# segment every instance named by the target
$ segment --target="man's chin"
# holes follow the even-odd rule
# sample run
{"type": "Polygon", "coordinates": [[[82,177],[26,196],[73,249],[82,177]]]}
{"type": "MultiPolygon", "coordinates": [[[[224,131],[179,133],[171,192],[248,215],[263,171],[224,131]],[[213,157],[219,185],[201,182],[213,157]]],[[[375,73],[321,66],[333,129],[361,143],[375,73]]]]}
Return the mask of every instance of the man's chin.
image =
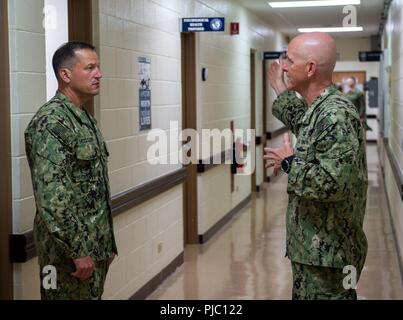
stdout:
{"type": "Polygon", "coordinates": [[[91,91],[91,95],[94,96],[99,95],[100,91],[99,87],[98,89],[95,89],[91,91]]]}
{"type": "Polygon", "coordinates": [[[294,86],[289,82],[286,83],[287,90],[294,90],[294,86]]]}

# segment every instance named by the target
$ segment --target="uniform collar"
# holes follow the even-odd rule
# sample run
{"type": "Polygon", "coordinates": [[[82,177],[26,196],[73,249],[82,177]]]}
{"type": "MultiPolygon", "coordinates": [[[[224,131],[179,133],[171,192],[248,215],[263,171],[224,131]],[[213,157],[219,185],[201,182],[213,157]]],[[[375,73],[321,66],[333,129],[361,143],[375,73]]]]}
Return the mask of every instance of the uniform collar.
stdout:
{"type": "Polygon", "coordinates": [[[333,84],[323,90],[320,95],[315,98],[311,105],[307,110],[302,120],[304,124],[305,123],[309,123],[311,115],[317,107],[331,95],[335,93],[338,90],[337,87],[333,84]]]}
{"type": "Polygon", "coordinates": [[[75,105],[74,104],[69,98],[58,90],[56,93],[55,98],[59,100],[63,103],[63,105],[67,107],[82,124],[85,124],[91,127],[92,125],[90,121],[88,114],[85,110],[81,109],[75,105]]]}

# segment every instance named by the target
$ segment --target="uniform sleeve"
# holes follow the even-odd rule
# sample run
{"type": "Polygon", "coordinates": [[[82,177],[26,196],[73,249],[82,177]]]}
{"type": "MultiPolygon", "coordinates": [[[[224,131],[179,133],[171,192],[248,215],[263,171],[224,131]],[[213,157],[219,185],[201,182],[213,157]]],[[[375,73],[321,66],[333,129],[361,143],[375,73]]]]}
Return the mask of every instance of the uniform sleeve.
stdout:
{"type": "Polygon", "coordinates": [[[313,147],[314,158],[307,161],[303,156],[298,157],[298,149],[296,152],[296,157],[292,163],[291,169],[289,174],[288,189],[288,193],[293,193],[302,198],[324,202],[329,202],[340,201],[346,198],[352,190],[349,189],[351,179],[356,179],[357,172],[356,171],[358,159],[360,160],[358,135],[352,123],[353,119],[348,119],[342,112],[338,111],[332,115],[325,115],[318,121],[317,130],[313,134],[316,138],[313,147]]]}
{"type": "Polygon", "coordinates": [[[33,179],[38,212],[42,220],[45,224],[49,232],[54,238],[56,245],[60,247],[67,257],[74,259],[90,255],[84,239],[86,233],[83,225],[79,220],[76,214],[76,209],[73,204],[74,195],[72,187],[71,170],[69,167],[68,136],[62,134],[70,132],[61,123],[49,123],[41,134],[37,134],[34,149],[36,154],[35,159],[33,179]]]}
{"type": "Polygon", "coordinates": [[[290,91],[286,91],[281,93],[274,102],[272,112],[275,117],[281,121],[291,130],[293,134],[297,135],[300,127],[300,123],[307,109],[307,105],[300,99],[296,96],[295,92],[290,91]]]}

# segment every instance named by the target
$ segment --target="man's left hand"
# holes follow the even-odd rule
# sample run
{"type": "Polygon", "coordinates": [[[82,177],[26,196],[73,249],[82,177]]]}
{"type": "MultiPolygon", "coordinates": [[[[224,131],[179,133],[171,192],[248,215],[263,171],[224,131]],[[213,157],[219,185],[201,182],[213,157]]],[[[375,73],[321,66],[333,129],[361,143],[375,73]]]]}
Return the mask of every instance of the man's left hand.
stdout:
{"type": "Polygon", "coordinates": [[[288,133],[283,134],[283,140],[284,144],[283,147],[279,148],[264,148],[266,155],[265,154],[263,159],[267,161],[265,166],[266,168],[273,167],[273,171],[275,176],[277,176],[281,169],[281,162],[286,158],[290,156],[294,153],[293,149],[291,145],[290,138],[288,133]]]}

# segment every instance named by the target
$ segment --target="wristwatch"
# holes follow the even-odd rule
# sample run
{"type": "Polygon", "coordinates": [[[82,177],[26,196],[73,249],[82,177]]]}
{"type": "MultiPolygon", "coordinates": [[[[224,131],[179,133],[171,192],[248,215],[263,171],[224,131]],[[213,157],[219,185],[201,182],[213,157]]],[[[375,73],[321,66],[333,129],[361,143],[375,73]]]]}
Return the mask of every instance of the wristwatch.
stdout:
{"type": "Polygon", "coordinates": [[[281,163],[281,167],[284,172],[288,174],[290,172],[291,168],[292,161],[293,161],[295,157],[296,156],[292,155],[288,157],[283,159],[281,163]]]}

